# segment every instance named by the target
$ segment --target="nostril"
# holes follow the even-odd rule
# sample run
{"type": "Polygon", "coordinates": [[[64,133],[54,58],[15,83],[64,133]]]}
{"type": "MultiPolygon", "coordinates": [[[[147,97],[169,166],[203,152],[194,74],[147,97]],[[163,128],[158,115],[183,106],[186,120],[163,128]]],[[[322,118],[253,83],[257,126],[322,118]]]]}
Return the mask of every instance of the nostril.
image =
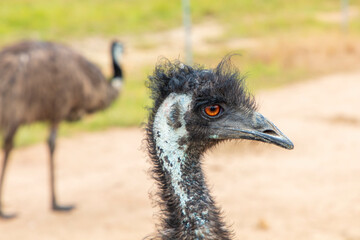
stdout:
{"type": "Polygon", "coordinates": [[[263,132],[263,133],[276,136],[278,135],[274,130],[268,129],[264,131],[263,132]]]}

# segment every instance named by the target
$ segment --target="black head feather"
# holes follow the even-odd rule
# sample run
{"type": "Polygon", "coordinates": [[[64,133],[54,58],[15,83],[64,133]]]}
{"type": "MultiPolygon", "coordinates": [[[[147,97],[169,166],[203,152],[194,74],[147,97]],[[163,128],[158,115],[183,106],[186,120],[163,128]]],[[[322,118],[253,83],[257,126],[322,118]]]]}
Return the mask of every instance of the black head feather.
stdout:
{"type": "Polygon", "coordinates": [[[239,70],[232,65],[231,60],[232,55],[228,55],[213,69],[206,69],[201,66],[189,66],[179,61],[170,62],[169,60],[165,59],[156,66],[153,75],[149,76],[149,80],[147,84],[151,91],[151,97],[154,102],[154,111],[156,111],[166,97],[171,93],[192,93],[196,104],[216,102],[219,101],[231,105],[235,105],[251,111],[256,110],[256,105],[254,99],[247,91],[245,87],[245,77],[240,74],[239,70]]]}
{"type": "Polygon", "coordinates": [[[220,104],[228,109],[227,113],[231,115],[232,111],[241,111],[245,116],[256,111],[256,106],[254,98],[247,90],[245,86],[245,78],[236,67],[232,66],[231,59],[232,55],[228,55],[213,69],[207,69],[199,65],[191,66],[185,64],[177,60],[172,62],[164,58],[155,68],[153,75],[149,76],[149,80],[147,84],[151,91],[151,97],[154,102],[153,107],[150,111],[148,126],[149,133],[151,132],[153,121],[156,113],[161,104],[171,93],[184,94],[191,94],[193,99],[191,109],[193,114],[189,114],[186,119],[187,125],[187,129],[190,134],[188,139],[190,144],[195,143],[200,154],[208,148],[219,142],[218,140],[209,140],[208,136],[210,135],[208,127],[210,123],[209,119],[203,119],[201,112],[205,106],[216,104],[220,104]]]}

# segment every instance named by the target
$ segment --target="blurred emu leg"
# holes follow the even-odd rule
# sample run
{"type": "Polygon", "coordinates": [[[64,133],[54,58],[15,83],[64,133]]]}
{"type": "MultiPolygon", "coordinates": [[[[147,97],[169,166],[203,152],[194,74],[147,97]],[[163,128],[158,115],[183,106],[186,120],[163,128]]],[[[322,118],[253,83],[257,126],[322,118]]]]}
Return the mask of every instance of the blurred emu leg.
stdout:
{"type": "Polygon", "coordinates": [[[56,124],[52,124],[50,130],[49,138],[48,139],[48,143],[50,155],[50,160],[49,164],[50,170],[50,179],[51,197],[52,209],[55,211],[69,211],[73,209],[74,207],[73,205],[63,206],[62,206],[57,203],[55,189],[55,183],[54,168],[55,170],[54,161],[54,155],[56,139],[58,125],[56,124]]]}
{"type": "Polygon", "coordinates": [[[17,127],[14,127],[10,130],[5,132],[4,135],[4,141],[3,146],[4,156],[0,179],[0,217],[4,219],[10,219],[16,217],[16,214],[6,214],[3,212],[2,197],[4,181],[5,177],[6,167],[7,167],[10,153],[13,147],[13,139],[17,129],[17,127]]]}

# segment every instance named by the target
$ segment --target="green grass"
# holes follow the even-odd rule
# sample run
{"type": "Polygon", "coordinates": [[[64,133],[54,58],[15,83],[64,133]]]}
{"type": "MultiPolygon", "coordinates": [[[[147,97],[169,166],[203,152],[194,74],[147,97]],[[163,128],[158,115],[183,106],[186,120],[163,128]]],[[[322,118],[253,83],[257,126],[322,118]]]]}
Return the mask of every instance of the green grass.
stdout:
{"type": "MultiPolygon", "coordinates": [[[[181,1],[151,0],[75,0],[16,0],[8,1],[0,0],[0,42],[4,43],[21,38],[37,38],[55,40],[93,35],[105,35],[109,36],[139,33],[168,29],[182,24],[181,1]]],[[[236,0],[221,1],[215,0],[198,0],[192,2],[192,18],[195,23],[205,21],[208,17],[215,18],[229,28],[229,34],[233,36],[260,36],[320,29],[324,31],[337,28],[337,25],[320,23],[314,18],[318,12],[340,11],[340,0],[297,0],[293,1],[281,0],[244,0],[240,1],[236,0]]],[[[360,8],[360,1],[351,1],[352,6],[360,8]]],[[[359,25],[355,23],[350,26],[355,30],[359,25]]]]}
{"type": "MultiPolygon", "coordinates": [[[[331,12],[336,13],[341,11],[340,4],[340,0],[327,1],[325,0],[313,1],[303,0],[291,1],[281,0],[263,1],[259,0],[255,1],[235,1],[231,4],[224,4],[220,1],[212,0],[206,5],[204,0],[204,6],[199,3],[198,10],[199,13],[194,16],[200,23],[206,14],[210,16],[215,16],[228,28],[227,37],[265,37],[269,36],[276,37],[276,36],[301,35],[306,33],[310,34],[327,33],[330,31],[335,32],[339,32],[340,28],[340,24],[323,22],[318,20],[317,14],[331,12]]],[[[359,32],[358,24],[360,17],[359,16],[349,22],[349,30],[352,32],[359,32]]],[[[354,1],[350,3],[352,7],[360,8],[360,1],[354,1]]]]}
{"type": "Polygon", "coordinates": [[[158,30],[175,26],[177,22],[181,21],[181,12],[173,11],[181,6],[178,1],[168,1],[152,0],[150,5],[148,1],[132,0],[125,1],[111,0],[53,0],[49,1],[45,0],[14,0],[12,1],[0,1],[0,35],[9,40],[16,38],[27,38],[29,37],[54,40],[55,39],[73,37],[79,37],[91,35],[109,35],[131,33],[137,33],[152,30],[158,30]]]}

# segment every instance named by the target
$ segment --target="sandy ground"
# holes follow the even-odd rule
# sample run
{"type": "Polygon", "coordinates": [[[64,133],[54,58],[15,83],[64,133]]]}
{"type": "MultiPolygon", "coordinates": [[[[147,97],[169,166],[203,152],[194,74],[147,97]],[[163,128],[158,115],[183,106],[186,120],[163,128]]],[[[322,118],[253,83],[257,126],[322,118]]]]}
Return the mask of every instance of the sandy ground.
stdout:
{"type": "MultiPolygon", "coordinates": [[[[222,207],[226,221],[234,231],[236,239],[269,240],[360,240],[360,72],[334,75],[308,81],[275,90],[260,92],[257,96],[261,112],[278,125],[281,130],[293,140],[296,149],[289,151],[261,143],[233,142],[221,145],[205,156],[204,166],[209,184],[218,203],[222,207]]],[[[59,139],[56,155],[58,165],[57,172],[59,198],[62,203],[75,203],[78,207],[72,212],[67,214],[53,213],[49,209],[48,172],[46,144],[42,144],[14,150],[5,187],[5,210],[19,213],[18,218],[8,221],[0,220],[0,239],[15,240],[105,239],[141,239],[154,231],[155,213],[157,209],[152,207],[149,193],[155,188],[147,172],[149,165],[146,159],[146,153],[141,147],[144,134],[140,128],[128,129],[113,129],[103,132],[81,134],[69,139],[59,139]]]]}

